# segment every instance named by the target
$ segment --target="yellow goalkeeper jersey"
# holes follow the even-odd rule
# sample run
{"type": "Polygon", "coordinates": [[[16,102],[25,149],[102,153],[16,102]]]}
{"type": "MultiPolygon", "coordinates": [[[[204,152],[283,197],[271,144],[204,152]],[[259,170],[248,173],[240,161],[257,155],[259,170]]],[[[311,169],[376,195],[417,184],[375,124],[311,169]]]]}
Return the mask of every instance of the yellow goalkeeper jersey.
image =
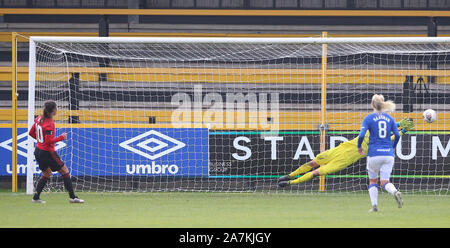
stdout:
{"type": "Polygon", "coordinates": [[[364,155],[359,155],[357,146],[358,140],[358,136],[353,139],[346,142],[341,143],[338,147],[339,153],[345,154],[348,160],[353,161],[358,161],[358,160],[367,156],[369,139],[369,131],[368,131],[365,136],[362,145],[362,147],[364,151],[364,155]]]}
{"type": "MultiPolygon", "coordinates": [[[[363,141],[362,146],[364,153],[364,155],[360,155],[358,152],[357,146],[358,140],[358,136],[353,139],[346,142],[341,143],[337,148],[336,151],[337,154],[344,155],[349,161],[354,162],[358,161],[358,160],[367,156],[369,140],[369,135],[370,135],[369,131],[368,131],[365,136],[363,141]]],[[[391,138],[392,141],[395,137],[393,134],[391,138]]],[[[403,135],[402,131],[399,135],[403,135]]]]}

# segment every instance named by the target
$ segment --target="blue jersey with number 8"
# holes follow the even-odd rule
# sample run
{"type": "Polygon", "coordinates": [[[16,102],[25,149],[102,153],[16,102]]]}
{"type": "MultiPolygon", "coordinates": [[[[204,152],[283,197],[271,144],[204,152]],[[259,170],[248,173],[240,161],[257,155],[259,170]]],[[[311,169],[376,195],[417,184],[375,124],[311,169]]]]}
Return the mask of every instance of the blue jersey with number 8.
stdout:
{"type": "Polygon", "coordinates": [[[399,140],[400,136],[399,132],[396,126],[395,121],[389,114],[383,112],[379,113],[374,113],[370,114],[364,118],[358,140],[358,148],[361,147],[365,135],[368,129],[370,132],[369,141],[368,157],[379,156],[394,156],[394,149],[397,144],[399,140]],[[395,137],[393,143],[390,137],[392,132],[395,137]]]}

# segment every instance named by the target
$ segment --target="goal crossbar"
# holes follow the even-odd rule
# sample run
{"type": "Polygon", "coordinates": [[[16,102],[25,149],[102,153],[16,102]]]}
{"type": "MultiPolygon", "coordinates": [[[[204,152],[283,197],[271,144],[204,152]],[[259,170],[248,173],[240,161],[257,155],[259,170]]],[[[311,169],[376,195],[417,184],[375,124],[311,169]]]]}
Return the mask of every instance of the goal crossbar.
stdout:
{"type": "Polygon", "coordinates": [[[270,43],[275,44],[293,44],[297,43],[306,44],[340,44],[344,43],[361,44],[391,44],[400,43],[404,44],[441,43],[450,43],[450,37],[368,37],[360,38],[356,37],[346,38],[258,38],[245,38],[223,37],[142,37],[75,37],[53,36],[31,36],[29,40],[36,42],[58,43],[59,42],[83,43],[87,42],[92,43],[175,43],[218,43],[229,44],[236,43],[259,44],[265,44],[270,43]]]}

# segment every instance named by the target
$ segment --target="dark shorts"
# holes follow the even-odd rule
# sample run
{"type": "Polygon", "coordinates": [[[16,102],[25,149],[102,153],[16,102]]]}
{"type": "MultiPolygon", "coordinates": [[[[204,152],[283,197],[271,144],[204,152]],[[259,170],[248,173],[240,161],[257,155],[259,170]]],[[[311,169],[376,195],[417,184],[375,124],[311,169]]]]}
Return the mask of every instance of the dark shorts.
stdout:
{"type": "Polygon", "coordinates": [[[58,171],[64,166],[64,164],[56,152],[51,152],[43,150],[36,148],[34,154],[37,162],[38,162],[40,170],[43,171],[47,169],[48,168],[50,168],[53,172],[58,171]]]}

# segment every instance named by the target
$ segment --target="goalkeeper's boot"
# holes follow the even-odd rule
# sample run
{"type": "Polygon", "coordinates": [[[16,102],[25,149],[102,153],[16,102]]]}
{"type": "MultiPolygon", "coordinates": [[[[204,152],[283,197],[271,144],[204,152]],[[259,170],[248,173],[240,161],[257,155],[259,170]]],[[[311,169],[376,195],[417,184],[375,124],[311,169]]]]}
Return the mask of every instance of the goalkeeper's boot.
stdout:
{"type": "Polygon", "coordinates": [[[394,197],[397,202],[398,206],[398,208],[402,208],[403,204],[403,202],[402,195],[400,191],[396,191],[394,194],[394,197]]]}
{"type": "Polygon", "coordinates": [[[44,201],[38,198],[39,199],[32,199],[32,203],[38,203],[43,204],[47,202],[45,201],[44,201]]]}
{"type": "Polygon", "coordinates": [[[372,207],[369,211],[369,213],[374,212],[378,212],[378,210],[377,205],[376,205],[372,206],[372,207]]]}
{"type": "Polygon", "coordinates": [[[69,203],[84,203],[84,200],[77,197],[73,198],[71,198],[69,199],[69,203]]]}
{"type": "Polygon", "coordinates": [[[292,179],[289,175],[285,175],[283,176],[278,178],[278,182],[287,181],[291,180],[292,179]]]}
{"type": "Polygon", "coordinates": [[[279,181],[278,185],[280,185],[278,186],[283,188],[286,187],[290,185],[290,181],[279,181]]]}

